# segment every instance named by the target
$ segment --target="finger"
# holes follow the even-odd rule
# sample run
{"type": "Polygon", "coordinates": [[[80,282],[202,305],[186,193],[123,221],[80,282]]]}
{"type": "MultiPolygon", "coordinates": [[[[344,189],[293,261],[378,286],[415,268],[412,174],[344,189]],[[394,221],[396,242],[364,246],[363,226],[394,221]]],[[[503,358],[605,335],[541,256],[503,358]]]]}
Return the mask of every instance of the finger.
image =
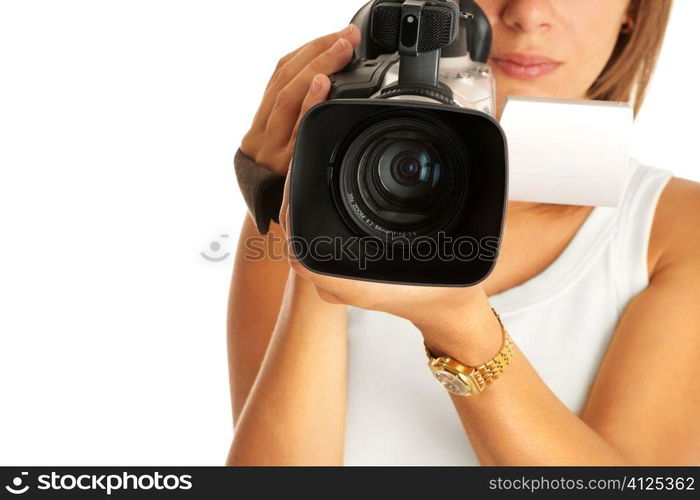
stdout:
{"type": "Polygon", "coordinates": [[[265,90],[266,93],[272,83],[277,80],[277,76],[280,70],[295,56],[303,49],[313,42],[307,42],[286,55],[279,59],[275,68],[269,79],[265,90]]]}
{"type": "Polygon", "coordinates": [[[341,70],[351,60],[353,49],[352,43],[341,37],[332,47],[312,61],[283,89],[278,94],[266,128],[265,136],[271,147],[282,147],[286,146],[295,123],[298,118],[304,98],[308,91],[312,78],[319,73],[328,75],[341,70]]]}
{"type": "Polygon", "coordinates": [[[274,102],[274,96],[268,96],[268,93],[272,84],[276,80],[276,75],[280,70],[288,62],[305,47],[312,42],[308,42],[282,57],[278,62],[276,67],[267,84],[263,95],[263,99],[261,105],[257,110],[250,127],[247,136],[252,138],[264,132],[264,127],[269,116],[271,105],[266,105],[267,100],[274,102]]]}
{"type": "Polygon", "coordinates": [[[288,148],[292,151],[298,134],[298,130],[301,122],[306,113],[315,105],[326,100],[331,86],[331,82],[328,76],[319,73],[313,77],[309,90],[303,102],[296,122],[294,126],[290,137],[288,141],[288,148]]]}
{"type": "Polygon", "coordinates": [[[329,49],[341,38],[348,40],[354,47],[358,46],[361,40],[361,31],[357,26],[350,24],[342,30],[316,39],[301,47],[279,70],[273,77],[274,83],[278,86],[280,90],[295,78],[297,74],[303,70],[308,64],[329,49]]]}
{"type": "Polygon", "coordinates": [[[350,25],[343,30],[321,37],[306,44],[289,55],[289,59],[282,58],[269,83],[262,102],[251,128],[259,133],[264,132],[271,112],[278,94],[301,71],[314,59],[326,51],[341,37],[346,37],[356,47],[359,43],[361,38],[359,29],[355,25],[350,25]]]}
{"type": "Polygon", "coordinates": [[[283,196],[278,217],[279,223],[287,239],[291,235],[289,234],[288,215],[289,199],[290,181],[291,175],[287,175],[285,179],[283,190],[283,196]]]}

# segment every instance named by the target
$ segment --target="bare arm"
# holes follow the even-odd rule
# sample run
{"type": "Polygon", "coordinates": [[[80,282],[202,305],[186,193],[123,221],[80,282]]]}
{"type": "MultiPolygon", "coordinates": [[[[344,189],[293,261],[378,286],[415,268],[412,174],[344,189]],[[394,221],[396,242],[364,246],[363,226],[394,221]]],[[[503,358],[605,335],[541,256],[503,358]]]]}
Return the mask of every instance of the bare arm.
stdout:
{"type": "Polygon", "coordinates": [[[297,276],[282,255],[283,233],[276,224],[265,237],[259,235],[250,217],[246,217],[236,258],[230,296],[228,341],[231,394],[236,429],[227,463],[231,465],[254,464],[336,464],[342,462],[344,435],[347,343],[344,306],[327,305],[318,295],[314,286],[297,276]],[[274,250],[275,259],[269,256],[261,258],[261,248],[274,250]]]}
{"type": "MultiPolygon", "coordinates": [[[[453,397],[453,402],[481,462],[487,465],[700,465],[700,392],[696,386],[700,374],[700,321],[697,314],[700,300],[700,185],[683,181],[667,189],[660,202],[652,238],[663,241],[663,251],[652,275],[649,287],[637,296],[626,309],[600,368],[581,419],[567,408],[550,390],[516,346],[512,363],[500,378],[482,394],[467,398],[453,397]]],[[[482,324],[470,343],[459,342],[452,333],[461,320],[455,318],[451,329],[428,327],[422,330],[429,344],[468,363],[479,364],[493,355],[500,339],[500,329],[485,305],[478,314],[472,309],[472,321],[482,318],[482,324]]]]}
{"type": "Polygon", "coordinates": [[[700,269],[700,184],[682,179],[673,178],[660,198],[651,237],[650,260],[656,257],[649,287],[631,302],[622,318],[590,395],[583,419],[610,442],[628,453],[638,463],[657,465],[700,465],[700,391],[697,382],[700,377],[700,269]]]}
{"type": "Polygon", "coordinates": [[[231,465],[321,465],[342,464],[345,424],[347,338],[346,340],[345,306],[328,304],[321,299],[312,284],[290,271],[279,317],[257,378],[251,390],[239,419],[227,463],[231,465]]]}
{"type": "Polygon", "coordinates": [[[250,217],[246,217],[237,253],[230,295],[228,343],[232,399],[236,431],[227,464],[318,464],[341,463],[344,439],[346,364],[346,340],[345,307],[329,304],[320,299],[313,285],[300,278],[292,271],[286,258],[260,258],[260,248],[276,248],[275,254],[281,256],[283,238],[279,226],[274,225],[265,237],[259,235],[250,217]]]}
{"type": "Polygon", "coordinates": [[[227,337],[232,408],[234,423],[238,419],[261,364],[278,316],[290,267],[288,261],[284,258],[275,259],[268,255],[261,258],[261,252],[272,247],[274,253],[282,255],[281,243],[283,235],[278,225],[271,223],[270,232],[263,237],[259,234],[251,217],[247,214],[244,220],[238,246],[229,295],[228,316],[228,333],[227,337]]]}
{"type": "MultiPolygon", "coordinates": [[[[345,405],[345,370],[346,354],[345,307],[330,305],[321,300],[313,286],[301,280],[292,272],[284,251],[285,236],[278,225],[272,224],[269,233],[263,237],[258,233],[250,216],[246,216],[241,232],[229,297],[228,324],[229,373],[235,434],[227,462],[233,464],[339,463],[342,459],[345,405]]],[[[327,75],[342,69],[351,58],[353,49],[360,41],[359,29],[355,28],[321,37],[289,53],[280,60],[270,81],[251,128],[242,141],[241,150],[258,163],[285,175],[290,160],[300,119],[311,106],[326,99],[330,86],[327,75]]]]}

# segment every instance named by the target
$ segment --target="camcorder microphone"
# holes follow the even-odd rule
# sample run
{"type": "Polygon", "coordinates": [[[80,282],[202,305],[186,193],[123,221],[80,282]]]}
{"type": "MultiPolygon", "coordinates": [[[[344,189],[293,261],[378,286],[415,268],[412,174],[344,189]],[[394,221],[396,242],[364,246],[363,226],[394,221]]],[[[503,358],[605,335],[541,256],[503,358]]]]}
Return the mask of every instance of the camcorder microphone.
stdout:
{"type": "Polygon", "coordinates": [[[469,286],[484,280],[495,266],[503,228],[507,196],[507,147],[504,132],[493,117],[495,86],[487,64],[491,43],[491,28],[485,15],[474,1],[375,0],[362,7],[351,21],[361,29],[363,38],[350,63],[333,77],[329,99],[312,107],[301,120],[290,168],[289,218],[291,251],[299,262],[313,272],[345,278],[414,285],[469,286]]]}

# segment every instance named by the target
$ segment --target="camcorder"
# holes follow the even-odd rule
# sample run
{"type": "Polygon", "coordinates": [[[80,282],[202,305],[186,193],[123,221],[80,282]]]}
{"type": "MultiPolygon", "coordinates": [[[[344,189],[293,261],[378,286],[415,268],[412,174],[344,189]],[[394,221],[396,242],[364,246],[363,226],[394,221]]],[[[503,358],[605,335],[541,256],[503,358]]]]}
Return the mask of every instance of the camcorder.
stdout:
{"type": "Polygon", "coordinates": [[[483,11],[472,1],[375,0],[364,5],[351,21],[361,29],[363,38],[350,63],[332,77],[329,99],[312,107],[301,120],[290,168],[289,216],[291,249],[297,261],[313,272],[345,278],[414,285],[469,286],[484,280],[495,266],[501,239],[507,196],[507,146],[504,132],[493,117],[495,85],[487,63],[491,46],[491,27],[483,11]]]}

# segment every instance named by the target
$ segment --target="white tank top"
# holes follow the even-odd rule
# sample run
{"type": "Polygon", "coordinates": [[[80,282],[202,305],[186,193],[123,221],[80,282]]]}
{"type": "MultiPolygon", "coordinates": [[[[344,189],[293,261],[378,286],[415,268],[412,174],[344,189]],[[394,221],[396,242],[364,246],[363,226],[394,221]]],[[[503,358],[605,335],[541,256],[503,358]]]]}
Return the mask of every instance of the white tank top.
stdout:
{"type": "MultiPolygon", "coordinates": [[[[669,171],[641,165],[633,159],[626,191],[618,207],[595,207],[572,240],[556,260],[540,273],[522,284],[489,297],[490,303],[499,313],[512,338],[548,386],[569,409],[580,415],[598,368],[623,310],[629,301],[648,285],[647,256],[649,236],[659,195],[672,175],[669,171]]],[[[420,333],[410,322],[389,314],[350,307],[348,324],[349,349],[347,426],[345,444],[345,464],[352,465],[479,465],[448,394],[429,372],[420,333]]]]}

